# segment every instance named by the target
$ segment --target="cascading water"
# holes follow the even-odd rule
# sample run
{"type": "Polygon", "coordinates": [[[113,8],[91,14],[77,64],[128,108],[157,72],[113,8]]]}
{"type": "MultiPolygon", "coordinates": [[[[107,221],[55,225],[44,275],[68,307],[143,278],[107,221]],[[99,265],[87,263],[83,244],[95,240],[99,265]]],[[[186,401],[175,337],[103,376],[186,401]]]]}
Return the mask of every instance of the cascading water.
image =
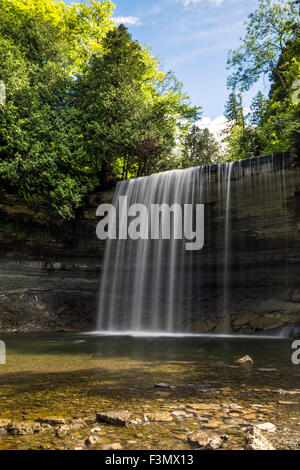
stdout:
{"type": "MultiPolygon", "coordinates": [[[[128,205],[142,204],[149,208],[154,204],[181,205],[194,204],[205,204],[205,245],[202,251],[185,251],[186,239],[177,240],[173,237],[169,240],[156,239],[138,240],[125,239],[107,240],[101,279],[97,330],[109,332],[141,332],[188,333],[194,331],[191,326],[196,318],[201,320],[201,311],[205,312],[207,325],[207,303],[209,298],[213,298],[215,307],[223,318],[230,314],[231,295],[231,267],[233,263],[233,248],[234,240],[231,223],[232,200],[238,200],[240,192],[246,192],[252,197],[258,194],[263,198],[268,188],[268,197],[284,189],[284,176],[285,158],[277,171],[272,158],[268,157],[261,163],[259,158],[236,162],[163,173],[118,183],[113,202],[118,214],[120,196],[127,197],[128,205]],[[209,220],[212,213],[215,217],[217,212],[219,222],[218,227],[211,226],[209,220]]],[[[172,221],[171,234],[176,225],[182,222],[175,217],[172,221]]]]}
{"type": "Polygon", "coordinates": [[[229,264],[230,246],[230,213],[231,191],[231,184],[232,170],[235,162],[230,162],[226,167],[226,176],[225,183],[227,184],[226,191],[226,207],[225,230],[225,238],[224,261],[224,307],[223,305],[224,310],[224,314],[227,315],[228,311],[229,281],[229,267],[228,262],[229,264]]]}

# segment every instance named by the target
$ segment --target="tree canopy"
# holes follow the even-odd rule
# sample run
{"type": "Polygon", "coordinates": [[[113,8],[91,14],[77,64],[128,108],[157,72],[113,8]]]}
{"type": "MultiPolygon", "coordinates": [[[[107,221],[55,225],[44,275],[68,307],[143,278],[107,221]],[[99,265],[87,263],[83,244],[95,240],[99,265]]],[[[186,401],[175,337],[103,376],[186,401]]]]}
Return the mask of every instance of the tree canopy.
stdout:
{"type": "Polygon", "coordinates": [[[228,80],[230,95],[224,111],[229,123],[225,133],[226,152],[209,130],[199,128],[201,109],[192,105],[181,84],[172,72],[162,73],[158,58],[152,56],[150,50],[133,39],[124,25],[116,26],[112,16],[115,7],[110,0],[85,2],[67,5],[61,1],[49,0],[0,0],[0,184],[5,190],[19,195],[45,220],[53,216],[59,219],[71,219],[88,193],[105,182],[108,174],[120,179],[146,175],[156,172],[249,157],[277,151],[290,151],[296,158],[300,148],[300,58],[299,1],[260,0],[259,8],[250,14],[240,48],[229,52],[228,63],[231,74],[228,80]],[[250,112],[244,112],[243,93],[251,88],[261,77],[267,77],[270,83],[270,91],[267,97],[260,92],[253,99],[250,112]]]}
{"type": "Polygon", "coordinates": [[[228,58],[228,67],[233,71],[228,80],[229,87],[232,91],[225,109],[230,122],[225,139],[228,145],[228,159],[246,158],[251,156],[283,151],[290,151],[295,158],[300,157],[300,53],[299,2],[295,1],[261,0],[257,10],[250,14],[247,22],[245,36],[241,40],[241,46],[236,50],[230,51],[228,58]],[[249,90],[261,77],[267,77],[270,83],[270,93],[265,97],[261,91],[252,100],[250,113],[246,114],[242,104],[242,92],[249,90]],[[239,121],[234,114],[234,100],[240,100],[239,113],[239,121]]]}
{"type": "Polygon", "coordinates": [[[40,212],[41,219],[54,215],[64,218],[71,218],[87,193],[102,183],[107,173],[114,173],[118,178],[145,175],[161,169],[160,163],[175,147],[178,136],[190,128],[199,115],[199,108],[193,107],[182,91],[182,87],[171,74],[165,74],[160,71],[158,60],[151,55],[149,50],[132,39],[124,25],[116,27],[111,17],[114,5],[108,0],[68,5],[52,0],[0,0],[0,80],[5,86],[6,104],[0,104],[0,181],[6,190],[15,192],[40,212]]]}

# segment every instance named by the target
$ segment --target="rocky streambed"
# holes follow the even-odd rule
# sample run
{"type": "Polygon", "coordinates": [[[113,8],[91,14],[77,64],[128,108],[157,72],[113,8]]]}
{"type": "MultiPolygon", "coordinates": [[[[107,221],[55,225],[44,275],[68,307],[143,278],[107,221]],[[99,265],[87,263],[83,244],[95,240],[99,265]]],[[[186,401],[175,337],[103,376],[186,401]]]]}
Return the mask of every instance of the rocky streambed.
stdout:
{"type": "Polygon", "coordinates": [[[291,342],[284,340],[265,339],[201,338],[152,338],[104,337],[68,334],[40,335],[11,335],[3,338],[7,347],[7,364],[0,366],[0,449],[31,449],[126,450],[143,449],[147,450],[230,449],[300,449],[300,369],[291,362],[291,342]],[[253,364],[249,359],[240,364],[235,361],[247,354],[253,359],[253,364]]]}

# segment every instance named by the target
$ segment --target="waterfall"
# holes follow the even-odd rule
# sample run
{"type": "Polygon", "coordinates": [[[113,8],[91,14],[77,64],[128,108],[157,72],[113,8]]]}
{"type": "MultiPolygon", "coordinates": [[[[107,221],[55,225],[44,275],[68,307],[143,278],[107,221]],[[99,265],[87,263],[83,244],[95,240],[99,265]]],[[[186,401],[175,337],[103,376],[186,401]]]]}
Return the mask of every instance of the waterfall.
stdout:
{"type": "MultiPolygon", "coordinates": [[[[163,332],[167,333],[192,332],[191,325],[196,319],[203,322],[202,313],[209,317],[207,310],[207,298],[212,298],[217,312],[224,317],[230,315],[231,295],[231,269],[236,248],[233,244],[231,216],[233,202],[238,200],[240,193],[245,192],[251,197],[260,193],[262,200],[268,187],[268,197],[278,190],[284,191],[284,169],[286,165],[286,158],[278,165],[271,156],[241,161],[167,172],[118,183],[115,193],[113,203],[118,214],[120,197],[127,197],[128,205],[142,204],[149,208],[154,204],[179,204],[183,207],[188,204],[205,204],[205,244],[203,249],[197,252],[185,250],[186,240],[172,238],[168,240],[157,239],[137,240],[123,239],[107,240],[101,277],[97,330],[111,332],[163,332]],[[218,221],[218,225],[214,226],[209,222],[212,214],[218,221]]],[[[172,221],[172,230],[181,222],[174,217],[172,221]]],[[[120,224],[120,219],[115,223],[120,224]]]]}
{"type": "Polygon", "coordinates": [[[229,264],[230,244],[230,213],[231,191],[231,184],[232,170],[235,162],[230,162],[226,167],[226,174],[225,183],[227,184],[226,193],[226,207],[225,230],[225,238],[224,261],[224,315],[226,316],[228,313],[228,306],[229,286],[228,284],[229,280],[228,276],[229,276],[229,269],[228,262],[229,264]]]}

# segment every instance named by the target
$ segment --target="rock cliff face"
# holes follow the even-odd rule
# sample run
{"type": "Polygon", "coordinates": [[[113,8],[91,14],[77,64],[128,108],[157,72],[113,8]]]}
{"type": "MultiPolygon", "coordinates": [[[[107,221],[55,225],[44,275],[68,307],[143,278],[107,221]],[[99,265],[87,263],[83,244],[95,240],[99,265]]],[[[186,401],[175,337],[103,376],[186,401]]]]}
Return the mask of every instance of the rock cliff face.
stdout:
{"type": "Polygon", "coordinates": [[[103,256],[104,244],[97,239],[95,229],[98,221],[95,214],[98,204],[112,202],[113,190],[91,194],[84,207],[78,214],[76,220],[60,225],[42,223],[37,214],[31,211],[14,196],[0,193],[0,302],[0,329],[9,331],[52,330],[74,329],[87,330],[94,328],[97,308],[100,272],[103,256]]]}
{"type": "MultiPolygon", "coordinates": [[[[206,214],[205,235],[206,239],[204,249],[194,254],[193,271],[191,290],[194,303],[184,318],[182,328],[196,332],[210,332],[221,333],[230,331],[248,334],[265,331],[272,333],[282,330],[293,336],[299,335],[300,308],[300,169],[289,165],[284,154],[272,157],[263,157],[258,161],[244,161],[238,175],[232,172],[230,206],[225,197],[220,195],[216,169],[212,166],[209,171],[210,189],[204,201],[206,214]],[[231,235],[228,246],[228,263],[227,284],[228,290],[227,313],[224,317],[224,230],[226,214],[229,218],[231,235]],[[266,171],[258,174],[264,165],[266,171]],[[273,166],[270,172],[270,158],[273,166]]],[[[31,211],[14,196],[0,192],[0,329],[12,331],[81,329],[90,330],[95,327],[98,301],[99,281],[103,258],[104,244],[97,239],[95,230],[98,220],[95,214],[98,205],[112,200],[113,190],[91,194],[75,221],[58,226],[42,223],[36,214],[31,211]]]]}
{"type": "MultiPolygon", "coordinates": [[[[262,332],[277,333],[281,332],[286,335],[297,336],[300,332],[300,244],[300,169],[291,165],[288,155],[280,154],[257,159],[245,160],[232,172],[230,202],[227,206],[226,195],[222,198],[218,197],[217,183],[215,189],[210,185],[209,197],[205,200],[206,210],[206,243],[203,251],[195,255],[195,272],[204,272],[193,287],[194,296],[199,304],[187,322],[193,330],[219,333],[230,331],[247,334],[262,332]],[[226,213],[229,219],[230,235],[228,246],[227,314],[224,314],[224,239],[226,213]],[[199,297],[199,284],[203,293],[199,297]],[[194,313],[201,309],[200,315],[194,313]]],[[[211,169],[211,179],[216,178],[215,171],[211,169]]]]}

